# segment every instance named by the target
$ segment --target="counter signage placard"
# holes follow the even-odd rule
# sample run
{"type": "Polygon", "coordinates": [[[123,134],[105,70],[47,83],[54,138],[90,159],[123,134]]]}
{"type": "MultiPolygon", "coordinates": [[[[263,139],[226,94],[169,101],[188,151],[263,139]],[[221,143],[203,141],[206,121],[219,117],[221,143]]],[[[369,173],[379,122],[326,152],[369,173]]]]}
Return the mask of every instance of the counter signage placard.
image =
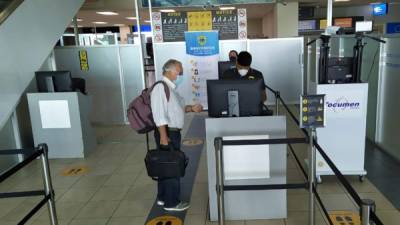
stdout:
{"type": "Polygon", "coordinates": [[[219,10],[207,11],[185,12],[179,12],[165,13],[155,12],[152,14],[153,24],[153,33],[155,37],[155,42],[161,43],[162,42],[176,42],[185,40],[184,35],[185,31],[213,31],[211,30],[219,31],[219,40],[238,39],[247,39],[247,18],[246,9],[238,9],[236,10],[219,10]]]}
{"type": "Polygon", "coordinates": [[[313,128],[324,127],[325,125],[325,95],[302,95],[300,101],[300,127],[303,128],[313,128]]]}

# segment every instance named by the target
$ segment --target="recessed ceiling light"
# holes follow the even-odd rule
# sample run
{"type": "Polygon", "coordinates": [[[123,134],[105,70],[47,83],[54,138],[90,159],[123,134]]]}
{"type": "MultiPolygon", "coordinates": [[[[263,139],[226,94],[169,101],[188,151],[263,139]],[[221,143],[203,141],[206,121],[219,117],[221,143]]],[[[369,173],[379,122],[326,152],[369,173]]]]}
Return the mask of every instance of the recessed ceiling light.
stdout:
{"type": "Polygon", "coordinates": [[[92,23],[96,24],[107,24],[107,22],[98,21],[96,21],[92,23]]]}
{"type": "MultiPolygon", "coordinates": [[[[82,25],[78,25],[78,28],[82,28],[83,26],[82,25]]],[[[70,25],[71,28],[74,28],[74,25],[70,25]]]]}
{"type": "Polygon", "coordinates": [[[109,16],[116,15],[120,15],[118,13],[109,11],[102,11],[100,12],[96,12],[96,14],[105,15],[109,16]]]}
{"type": "Polygon", "coordinates": [[[152,22],[149,20],[144,20],[144,22],[148,23],[152,22]]]}
{"type": "Polygon", "coordinates": [[[236,8],[234,7],[221,7],[218,9],[223,10],[233,10],[236,8]]]}
{"type": "Polygon", "coordinates": [[[176,12],[174,9],[162,9],[158,11],[166,13],[176,12]]]}
{"type": "Polygon", "coordinates": [[[114,24],[114,26],[127,26],[124,24],[114,24]]]}
{"type": "Polygon", "coordinates": [[[349,2],[351,0],[333,0],[336,2],[349,2]]]}
{"type": "Polygon", "coordinates": [[[136,20],[138,18],[134,17],[126,17],[126,19],[131,20],[136,20]]]}
{"type": "MultiPolygon", "coordinates": [[[[83,21],[83,19],[77,18],[77,22],[79,22],[83,21]]],[[[74,20],[73,18],[72,21],[74,20]]]]}

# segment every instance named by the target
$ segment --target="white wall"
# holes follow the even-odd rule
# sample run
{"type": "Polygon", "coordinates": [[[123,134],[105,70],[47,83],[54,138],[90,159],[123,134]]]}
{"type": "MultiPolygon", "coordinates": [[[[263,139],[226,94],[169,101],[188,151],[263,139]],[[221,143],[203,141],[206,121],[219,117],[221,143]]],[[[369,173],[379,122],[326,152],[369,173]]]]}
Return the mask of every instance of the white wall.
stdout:
{"type": "Polygon", "coordinates": [[[298,36],[298,13],[299,9],[298,2],[289,2],[286,6],[282,4],[277,3],[275,7],[276,15],[275,13],[276,23],[276,35],[278,38],[285,37],[294,37],[298,36]]]}
{"type": "Polygon", "coordinates": [[[260,18],[256,19],[248,19],[247,22],[248,26],[247,28],[247,32],[249,37],[261,37],[263,36],[262,23],[262,19],[260,18]]]}
{"type": "MultiPolygon", "coordinates": [[[[20,96],[28,86],[34,77],[34,72],[39,69],[70,22],[72,18],[83,4],[84,0],[25,0],[7,19],[4,23],[0,25],[0,103],[8,102],[10,106],[15,104],[8,101],[7,96],[12,95],[20,96]]],[[[3,105],[0,110],[5,110],[3,105]]]]}
{"type": "Polygon", "coordinates": [[[262,19],[262,30],[264,37],[272,38],[276,37],[276,29],[275,14],[275,10],[271,10],[270,12],[265,15],[262,19]]]}

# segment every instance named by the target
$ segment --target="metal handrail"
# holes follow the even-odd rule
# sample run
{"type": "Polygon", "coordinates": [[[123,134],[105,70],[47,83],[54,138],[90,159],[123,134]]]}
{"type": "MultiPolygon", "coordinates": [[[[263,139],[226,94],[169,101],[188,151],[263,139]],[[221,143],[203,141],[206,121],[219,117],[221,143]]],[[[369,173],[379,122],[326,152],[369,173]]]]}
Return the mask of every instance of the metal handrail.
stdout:
{"type": "Polygon", "coordinates": [[[24,0],[14,0],[9,3],[9,4],[4,10],[0,12],[0,26],[14,11],[24,0]]]}
{"type": "Polygon", "coordinates": [[[17,192],[12,192],[0,193],[0,199],[5,198],[22,197],[35,196],[39,196],[41,195],[45,197],[19,222],[18,221],[18,225],[23,225],[33,216],[47,203],[48,207],[50,220],[52,225],[58,225],[57,215],[56,214],[55,201],[54,190],[52,184],[49,164],[48,159],[48,148],[46,144],[39,144],[37,148],[33,149],[33,154],[31,149],[22,149],[8,150],[0,151],[0,155],[21,154],[25,154],[28,152],[32,153],[21,162],[15,165],[9,169],[4,172],[0,174],[0,183],[7,179],[13,175],[33,161],[40,157],[42,165],[43,178],[44,184],[44,190],[40,190],[17,192]]]}

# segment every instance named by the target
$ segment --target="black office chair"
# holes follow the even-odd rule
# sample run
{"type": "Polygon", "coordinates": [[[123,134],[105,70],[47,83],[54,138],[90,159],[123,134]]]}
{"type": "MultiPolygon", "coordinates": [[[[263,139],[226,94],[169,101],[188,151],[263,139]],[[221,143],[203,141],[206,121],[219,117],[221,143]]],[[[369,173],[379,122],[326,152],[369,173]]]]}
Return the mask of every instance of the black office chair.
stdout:
{"type": "Polygon", "coordinates": [[[85,79],[81,78],[72,78],[72,83],[74,92],[75,91],[80,91],[81,93],[86,95],[87,94],[86,91],[86,86],[85,82],[86,83],[85,79]]]}
{"type": "Polygon", "coordinates": [[[274,115],[274,114],[273,110],[270,110],[267,106],[263,104],[263,108],[262,113],[263,116],[270,116],[274,115]]]}

